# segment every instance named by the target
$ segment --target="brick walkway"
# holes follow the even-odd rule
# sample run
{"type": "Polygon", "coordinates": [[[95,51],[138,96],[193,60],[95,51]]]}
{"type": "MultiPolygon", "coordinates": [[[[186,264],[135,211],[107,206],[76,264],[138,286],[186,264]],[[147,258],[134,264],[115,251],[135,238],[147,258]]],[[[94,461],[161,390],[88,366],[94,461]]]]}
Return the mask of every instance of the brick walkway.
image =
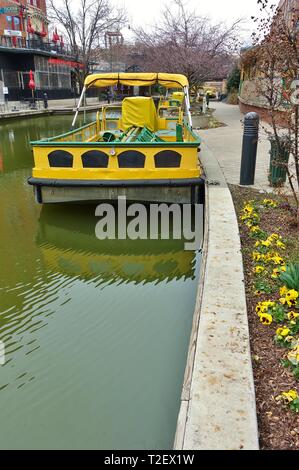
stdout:
{"type": "MultiPolygon", "coordinates": [[[[226,124],[226,126],[215,129],[205,130],[200,130],[199,134],[202,138],[209,151],[213,153],[217,159],[227,182],[233,184],[239,184],[242,147],[243,126],[242,125],[243,115],[240,111],[238,106],[234,106],[219,102],[211,102],[209,107],[216,109],[215,116],[218,120],[226,124]]],[[[255,181],[254,188],[272,191],[268,181],[269,153],[270,146],[265,132],[261,127],[260,132],[260,140],[258,146],[258,150],[255,181]]]]}

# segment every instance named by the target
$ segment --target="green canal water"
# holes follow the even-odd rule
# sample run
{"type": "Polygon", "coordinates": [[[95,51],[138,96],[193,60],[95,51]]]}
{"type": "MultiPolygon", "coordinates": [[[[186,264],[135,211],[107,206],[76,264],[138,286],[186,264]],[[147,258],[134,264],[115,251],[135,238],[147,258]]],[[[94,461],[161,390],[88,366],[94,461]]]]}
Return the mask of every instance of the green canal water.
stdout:
{"type": "Polygon", "coordinates": [[[173,444],[194,309],[200,263],[200,253],[184,251],[182,241],[98,241],[95,236],[94,206],[87,205],[41,206],[35,203],[31,187],[26,182],[33,164],[29,141],[70,130],[71,116],[55,116],[0,123],[0,338],[6,346],[6,363],[0,367],[0,449],[171,449],[173,444]]]}

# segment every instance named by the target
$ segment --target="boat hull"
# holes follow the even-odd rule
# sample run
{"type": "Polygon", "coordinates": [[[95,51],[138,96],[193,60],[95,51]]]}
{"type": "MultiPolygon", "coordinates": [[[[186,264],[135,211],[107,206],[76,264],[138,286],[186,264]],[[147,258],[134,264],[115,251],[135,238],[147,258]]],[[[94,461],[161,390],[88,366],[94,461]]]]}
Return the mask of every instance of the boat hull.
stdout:
{"type": "Polygon", "coordinates": [[[35,187],[35,191],[36,201],[41,204],[71,202],[104,201],[116,201],[118,197],[125,196],[128,201],[166,203],[189,203],[194,204],[199,203],[203,203],[204,195],[204,180],[201,178],[169,180],[130,180],[110,181],[100,180],[96,181],[92,180],[62,180],[29,178],[28,183],[35,187]]]}

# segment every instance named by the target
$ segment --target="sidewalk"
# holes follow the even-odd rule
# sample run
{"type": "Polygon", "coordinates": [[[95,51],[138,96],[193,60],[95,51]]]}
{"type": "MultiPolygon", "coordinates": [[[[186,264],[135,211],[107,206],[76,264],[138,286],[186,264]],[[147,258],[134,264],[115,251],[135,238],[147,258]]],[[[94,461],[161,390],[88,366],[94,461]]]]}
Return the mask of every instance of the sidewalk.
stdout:
{"type": "MultiPolygon", "coordinates": [[[[218,120],[227,126],[214,129],[204,130],[197,131],[202,138],[204,143],[217,159],[226,179],[227,183],[234,184],[239,184],[242,147],[243,130],[242,121],[244,117],[240,111],[238,106],[230,105],[220,102],[211,102],[209,107],[216,109],[215,116],[218,120]]],[[[270,146],[265,131],[260,128],[260,138],[258,148],[255,182],[254,187],[258,189],[273,191],[268,182],[268,172],[270,156],[269,155],[270,146]]]]}

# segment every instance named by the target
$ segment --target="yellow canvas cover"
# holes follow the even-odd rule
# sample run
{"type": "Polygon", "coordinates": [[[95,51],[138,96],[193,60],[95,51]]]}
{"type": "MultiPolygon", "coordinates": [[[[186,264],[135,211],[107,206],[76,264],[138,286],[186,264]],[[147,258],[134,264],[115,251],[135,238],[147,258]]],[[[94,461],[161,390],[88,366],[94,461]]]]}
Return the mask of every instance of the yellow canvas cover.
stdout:
{"type": "Polygon", "coordinates": [[[120,84],[128,86],[150,86],[158,83],[167,88],[188,87],[188,80],[184,75],[180,74],[158,73],[104,73],[100,74],[93,74],[86,77],[84,84],[86,88],[93,86],[98,87],[106,87],[120,84]]]}
{"type": "Polygon", "coordinates": [[[184,97],[184,93],[182,92],[173,92],[172,95],[172,99],[177,100],[181,102],[183,102],[184,97]]]}
{"type": "Polygon", "coordinates": [[[123,129],[126,130],[133,126],[142,128],[143,127],[147,127],[150,131],[155,132],[157,129],[157,115],[155,105],[153,99],[148,97],[131,97],[129,98],[125,98],[122,103],[122,119],[123,129]]]}

